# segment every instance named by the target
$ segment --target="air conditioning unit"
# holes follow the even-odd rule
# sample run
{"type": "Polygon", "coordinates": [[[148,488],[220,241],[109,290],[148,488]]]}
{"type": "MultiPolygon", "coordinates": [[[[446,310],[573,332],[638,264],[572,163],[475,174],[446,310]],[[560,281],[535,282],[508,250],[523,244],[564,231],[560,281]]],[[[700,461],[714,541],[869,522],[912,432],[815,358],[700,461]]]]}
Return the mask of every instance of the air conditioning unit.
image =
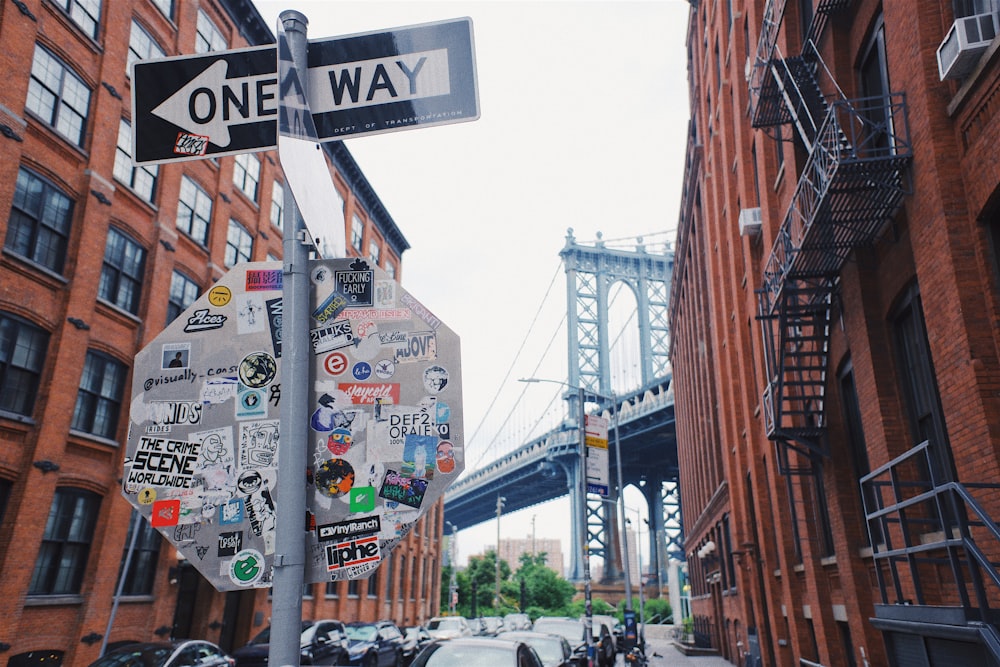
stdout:
{"type": "Polygon", "coordinates": [[[958,18],[953,24],[937,51],[937,57],[940,79],[960,79],[965,77],[975,68],[981,55],[1000,31],[1000,15],[996,10],[991,12],[958,18]]]}
{"type": "Polygon", "coordinates": [[[761,215],[761,209],[758,207],[749,209],[742,209],[739,214],[739,232],[741,236],[747,236],[754,235],[760,232],[762,220],[761,215]]]}

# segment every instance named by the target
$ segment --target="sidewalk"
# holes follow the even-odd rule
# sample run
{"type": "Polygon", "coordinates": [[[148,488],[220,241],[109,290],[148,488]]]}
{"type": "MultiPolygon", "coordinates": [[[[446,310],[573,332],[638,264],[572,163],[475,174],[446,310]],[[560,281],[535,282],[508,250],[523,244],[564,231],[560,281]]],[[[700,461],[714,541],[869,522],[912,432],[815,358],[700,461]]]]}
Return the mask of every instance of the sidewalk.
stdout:
{"type": "MultiPolygon", "coordinates": [[[[680,651],[669,637],[665,627],[646,626],[647,631],[645,635],[647,649],[646,653],[650,667],[735,667],[721,656],[686,655],[680,651]]],[[[623,659],[619,657],[618,663],[623,664],[623,659]]]]}

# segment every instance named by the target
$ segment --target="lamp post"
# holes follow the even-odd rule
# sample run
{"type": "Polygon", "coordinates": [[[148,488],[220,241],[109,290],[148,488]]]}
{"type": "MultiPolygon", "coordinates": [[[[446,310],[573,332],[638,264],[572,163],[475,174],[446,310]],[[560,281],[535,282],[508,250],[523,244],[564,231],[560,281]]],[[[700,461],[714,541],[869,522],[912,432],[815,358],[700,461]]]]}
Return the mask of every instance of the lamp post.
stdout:
{"type": "MultiPolygon", "coordinates": [[[[592,630],[592,604],[587,517],[586,440],[586,414],[585,403],[588,396],[601,401],[610,401],[612,408],[612,424],[614,432],[616,463],[616,479],[618,490],[619,520],[622,533],[626,522],[623,492],[624,488],[623,483],[619,432],[617,399],[613,392],[609,398],[593,391],[589,392],[581,386],[576,388],[579,407],[578,424],[580,456],[578,465],[579,475],[578,491],[581,499],[581,548],[583,556],[586,639],[588,662],[593,665],[592,630]]],[[[627,539],[622,539],[622,548],[625,595],[625,613],[632,614],[631,596],[632,590],[629,569],[629,557],[627,539]]],[[[546,382],[560,385],[572,389],[569,384],[561,381],[538,378],[520,378],[519,382],[532,383],[546,382]]]]}
{"type": "Polygon", "coordinates": [[[449,614],[454,615],[456,611],[458,586],[457,585],[457,526],[447,520],[446,523],[451,529],[451,540],[449,546],[449,558],[451,569],[449,587],[449,614]]]}
{"type": "Polygon", "coordinates": [[[497,543],[495,563],[495,587],[494,608],[498,613],[500,608],[500,517],[506,498],[498,495],[496,507],[497,523],[497,543]]]}

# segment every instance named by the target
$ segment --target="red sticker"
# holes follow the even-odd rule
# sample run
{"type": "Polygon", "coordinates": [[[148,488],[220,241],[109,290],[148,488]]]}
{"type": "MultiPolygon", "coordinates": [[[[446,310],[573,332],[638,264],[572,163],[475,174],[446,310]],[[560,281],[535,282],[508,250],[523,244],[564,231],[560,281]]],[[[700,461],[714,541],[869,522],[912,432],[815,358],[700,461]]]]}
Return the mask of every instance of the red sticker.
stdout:
{"type": "Polygon", "coordinates": [[[325,357],[323,365],[324,369],[328,374],[336,376],[340,375],[346,371],[348,367],[348,359],[342,352],[333,352],[325,357]]]}
{"type": "Polygon", "coordinates": [[[150,522],[153,527],[165,527],[177,525],[179,519],[180,509],[180,499],[154,501],[152,508],[152,512],[150,522]]]}

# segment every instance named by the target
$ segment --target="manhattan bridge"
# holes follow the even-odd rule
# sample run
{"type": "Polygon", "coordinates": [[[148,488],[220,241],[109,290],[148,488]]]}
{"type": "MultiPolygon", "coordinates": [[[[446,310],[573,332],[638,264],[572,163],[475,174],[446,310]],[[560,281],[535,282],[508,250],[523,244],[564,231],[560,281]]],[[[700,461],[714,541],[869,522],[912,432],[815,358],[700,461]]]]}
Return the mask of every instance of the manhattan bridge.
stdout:
{"type": "MultiPolygon", "coordinates": [[[[673,395],[668,355],[668,320],[673,251],[666,242],[654,243],[633,238],[629,247],[599,238],[589,245],[578,242],[570,229],[560,254],[567,286],[565,328],[567,344],[567,379],[526,378],[520,382],[549,383],[557,390],[548,409],[562,398],[563,417],[539,435],[540,416],[526,438],[514,433],[508,421],[496,429],[508,437],[496,436],[484,452],[473,434],[466,448],[466,470],[445,495],[445,521],[453,532],[497,518],[499,530],[500,501],[508,513],[568,495],[571,506],[571,544],[562,547],[570,553],[568,580],[579,582],[585,578],[581,534],[584,512],[589,555],[604,560],[602,581],[610,583],[623,577],[618,514],[617,461],[620,457],[622,487],[638,487],[645,500],[649,526],[648,552],[639,555],[660,588],[667,583],[668,558],[684,560],[673,395]],[[603,416],[608,420],[609,494],[607,500],[596,494],[584,492],[581,480],[580,400],[586,413],[603,416]]],[[[542,408],[536,403],[518,410],[537,412],[542,408]]]]}

